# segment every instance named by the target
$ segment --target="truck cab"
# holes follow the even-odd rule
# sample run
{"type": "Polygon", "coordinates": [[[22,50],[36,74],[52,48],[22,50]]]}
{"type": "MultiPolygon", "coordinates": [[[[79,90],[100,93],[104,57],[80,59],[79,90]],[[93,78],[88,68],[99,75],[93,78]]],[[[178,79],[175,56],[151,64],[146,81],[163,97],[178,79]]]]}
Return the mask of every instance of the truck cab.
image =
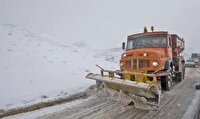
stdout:
{"type": "MultiPolygon", "coordinates": [[[[127,44],[125,48],[125,43],[122,44],[122,48],[124,49],[124,53],[122,53],[120,63],[120,68],[122,71],[133,72],[149,73],[149,74],[153,73],[157,75],[157,79],[161,81],[162,84],[168,91],[172,83],[173,77],[174,76],[178,76],[177,71],[179,72],[183,72],[183,57],[181,53],[184,49],[184,42],[181,38],[174,34],[172,35],[165,31],[159,31],[153,32],[155,31],[148,32],[144,28],[144,33],[140,33],[131,35],[129,35],[127,39],[127,44]],[[166,79],[168,77],[171,79],[166,79]],[[169,85],[167,86],[164,85],[169,85]]],[[[124,79],[128,80],[144,80],[144,76],[143,79],[138,79],[134,76],[123,76],[124,79]]]]}
{"type": "Polygon", "coordinates": [[[145,70],[151,72],[164,68],[166,59],[167,60],[172,60],[172,50],[171,41],[167,32],[147,32],[149,33],[144,33],[132,35],[128,36],[126,51],[122,54],[120,62],[121,70],[127,70],[129,71],[133,69],[136,70],[145,70]]]}

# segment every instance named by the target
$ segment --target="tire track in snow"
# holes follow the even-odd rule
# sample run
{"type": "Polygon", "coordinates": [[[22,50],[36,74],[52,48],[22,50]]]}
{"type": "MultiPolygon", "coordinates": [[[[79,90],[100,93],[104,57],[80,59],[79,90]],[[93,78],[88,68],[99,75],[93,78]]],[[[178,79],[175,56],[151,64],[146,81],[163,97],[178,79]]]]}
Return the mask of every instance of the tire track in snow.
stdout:
{"type": "Polygon", "coordinates": [[[77,119],[100,119],[104,118],[105,119],[124,119],[122,118],[131,119],[147,119],[151,118],[158,119],[169,119],[167,118],[173,119],[177,119],[182,118],[183,115],[187,108],[190,104],[190,97],[191,99],[195,95],[195,91],[193,87],[194,83],[198,81],[200,77],[196,70],[194,69],[187,69],[187,73],[185,79],[181,82],[177,84],[173,87],[171,91],[162,93],[161,102],[160,107],[156,110],[150,111],[139,109],[133,108],[135,107],[125,106],[120,103],[113,101],[99,98],[91,100],[88,101],[80,105],[75,106],[75,107],[70,110],[71,109],[62,110],[64,111],[54,113],[40,117],[40,119],[54,118],[55,119],[65,118],[70,119],[70,118],[77,119]],[[67,113],[69,114],[71,115],[67,115],[67,113]]]}

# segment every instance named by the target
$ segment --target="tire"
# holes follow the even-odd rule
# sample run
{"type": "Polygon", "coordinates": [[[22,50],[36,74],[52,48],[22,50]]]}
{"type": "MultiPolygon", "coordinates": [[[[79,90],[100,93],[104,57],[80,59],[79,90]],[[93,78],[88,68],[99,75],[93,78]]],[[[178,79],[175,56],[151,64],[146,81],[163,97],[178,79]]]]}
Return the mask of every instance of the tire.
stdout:
{"type": "Polygon", "coordinates": [[[163,77],[161,84],[162,82],[162,89],[166,91],[170,91],[170,90],[172,86],[172,76],[170,72],[169,75],[165,77],[163,77]]]}
{"type": "Polygon", "coordinates": [[[171,87],[171,85],[172,85],[170,80],[168,80],[170,79],[166,77],[165,84],[165,89],[163,90],[170,91],[171,87]]]}
{"type": "Polygon", "coordinates": [[[178,72],[177,77],[176,75],[177,82],[181,82],[184,78],[184,72],[178,72]]]}
{"type": "Polygon", "coordinates": [[[183,69],[183,79],[185,79],[185,66],[183,69]]]}

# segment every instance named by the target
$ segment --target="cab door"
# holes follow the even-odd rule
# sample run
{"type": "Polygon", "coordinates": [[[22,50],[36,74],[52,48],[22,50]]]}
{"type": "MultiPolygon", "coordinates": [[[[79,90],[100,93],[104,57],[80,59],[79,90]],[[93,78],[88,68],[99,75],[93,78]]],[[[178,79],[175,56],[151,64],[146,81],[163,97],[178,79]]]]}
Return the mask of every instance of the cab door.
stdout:
{"type": "Polygon", "coordinates": [[[172,49],[173,51],[172,46],[172,37],[170,36],[168,36],[167,40],[168,44],[167,48],[169,59],[173,60],[172,59],[173,54],[171,53],[173,53],[172,49]]]}

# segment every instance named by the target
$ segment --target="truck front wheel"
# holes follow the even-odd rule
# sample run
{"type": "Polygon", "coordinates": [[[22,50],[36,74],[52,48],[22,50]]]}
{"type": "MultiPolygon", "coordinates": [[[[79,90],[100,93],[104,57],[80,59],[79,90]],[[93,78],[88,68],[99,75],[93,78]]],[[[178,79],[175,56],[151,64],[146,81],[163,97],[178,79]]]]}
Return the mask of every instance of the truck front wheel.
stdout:
{"type": "Polygon", "coordinates": [[[162,89],[166,90],[164,91],[169,91],[171,89],[172,83],[172,74],[170,73],[169,72],[168,76],[162,78],[162,83],[161,81],[162,85],[162,89]]]}

